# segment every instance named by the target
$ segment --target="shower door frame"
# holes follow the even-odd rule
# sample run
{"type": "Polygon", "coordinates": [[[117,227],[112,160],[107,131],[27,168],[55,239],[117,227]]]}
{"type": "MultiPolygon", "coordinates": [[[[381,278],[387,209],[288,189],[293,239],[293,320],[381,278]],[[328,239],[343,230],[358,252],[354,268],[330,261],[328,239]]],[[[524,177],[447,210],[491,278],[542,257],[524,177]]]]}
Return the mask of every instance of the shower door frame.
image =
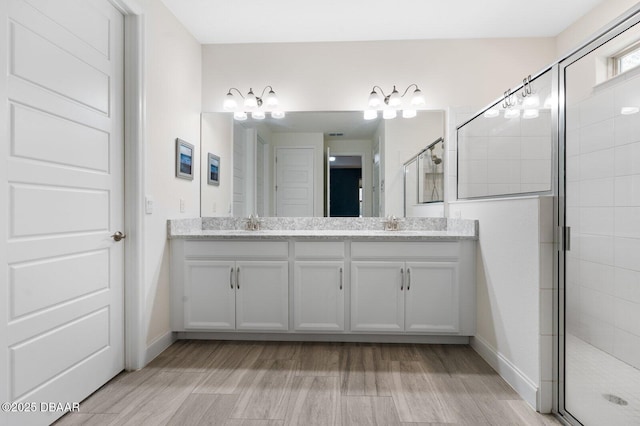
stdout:
{"type": "Polygon", "coordinates": [[[557,247],[557,272],[555,276],[558,290],[557,305],[553,311],[557,312],[556,345],[557,350],[555,354],[557,372],[555,384],[557,408],[556,412],[564,420],[573,425],[583,425],[580,421],[567,411],[565,405],[565,323],[566,309],[565,290],[566,270],[565,266],[566,246],[568,242],[564,239],[566,223],[566,181],[565,177],[566,169],[566,100],[565,96],[566,84],[566,68],[605,44],[633,26],[640,23],[640,3],[609,24],[587,43],[562,58],[558,63],[558,77],[559,82],[558,95],[558,157],[557,190],[554,205],[554,212],[557,247]]]}

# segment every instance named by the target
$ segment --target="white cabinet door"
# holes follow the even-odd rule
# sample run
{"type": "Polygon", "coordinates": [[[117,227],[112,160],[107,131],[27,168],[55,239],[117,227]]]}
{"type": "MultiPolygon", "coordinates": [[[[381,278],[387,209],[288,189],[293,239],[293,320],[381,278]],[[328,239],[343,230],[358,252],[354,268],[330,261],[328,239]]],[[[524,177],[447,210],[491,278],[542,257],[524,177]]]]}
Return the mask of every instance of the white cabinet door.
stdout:
{"type": "Polygon", "coordinates": [[[404,331],[404,291],[403,287],[404,262],[377,262],[353,261],[351,268],[351,331],[376,331],[381,332],[404,331]]]}
{"type": "Polygon", "coordinates": [[[454,262],[406,262],[406,268],[405,304],[406,312],[405,331],[422,332],[459,332],[459,311],[458,264],[454,262]]]}
{"type": "Polygon", "coordinates": [[[294,318],[295,330],[332,331],[344,331],[344,293],[345,289],[344,278],[344,261],[296,261],[294,268],[294,318]]]}
{"type": "Polygon", "coordinates": [[[185,261],[184,299],[184,328],[189,329],[225,330],[235,328],[235,294],[233,278],[235,261],[185,261]]]}
{"type": "Polygon", "coordinates": [[[288,292],[289,288],[288,279],[288,261],[237,261],[236,266],[236,329],[241,330],[272,330],[276,331],[288,330],[288,292]]]}

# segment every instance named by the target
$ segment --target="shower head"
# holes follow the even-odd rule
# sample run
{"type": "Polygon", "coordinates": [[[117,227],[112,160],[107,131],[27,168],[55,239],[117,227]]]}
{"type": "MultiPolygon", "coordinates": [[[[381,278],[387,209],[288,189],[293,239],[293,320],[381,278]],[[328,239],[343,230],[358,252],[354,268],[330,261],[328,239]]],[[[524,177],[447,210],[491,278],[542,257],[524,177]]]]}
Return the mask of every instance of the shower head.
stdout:
{"type": "Polygon", "coordinates": [[[437,165],[441,163],[442,161],[443,160],[436,155],[434,153],[431,157],[432,160],[435,165],[437,165]]]}

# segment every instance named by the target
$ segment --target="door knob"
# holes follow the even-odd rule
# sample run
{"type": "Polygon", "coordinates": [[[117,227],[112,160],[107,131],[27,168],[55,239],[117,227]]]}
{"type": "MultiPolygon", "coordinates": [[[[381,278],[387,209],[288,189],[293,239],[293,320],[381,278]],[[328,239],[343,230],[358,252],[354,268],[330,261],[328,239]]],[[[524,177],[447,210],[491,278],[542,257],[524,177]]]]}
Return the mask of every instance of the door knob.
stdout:
{"type": "Polygon", "coordinates": [[[118,242],[127,237],[126,236],[126,235],[119,231],[117,231],[110,237],[114,239],[114,241],[118,242]]]}

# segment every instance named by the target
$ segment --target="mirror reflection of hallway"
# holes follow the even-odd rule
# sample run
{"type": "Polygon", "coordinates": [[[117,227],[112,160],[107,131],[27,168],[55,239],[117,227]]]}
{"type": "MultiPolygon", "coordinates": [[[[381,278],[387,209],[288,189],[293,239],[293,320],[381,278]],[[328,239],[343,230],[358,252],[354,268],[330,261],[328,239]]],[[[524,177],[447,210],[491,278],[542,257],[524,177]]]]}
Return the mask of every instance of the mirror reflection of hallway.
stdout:
{"type": "Polygon", "coordinates": [[[331,155],[329,159],[329,217],[361,217],[363,205],[362,176],[362,157],[357,155],[331,155]]]}

